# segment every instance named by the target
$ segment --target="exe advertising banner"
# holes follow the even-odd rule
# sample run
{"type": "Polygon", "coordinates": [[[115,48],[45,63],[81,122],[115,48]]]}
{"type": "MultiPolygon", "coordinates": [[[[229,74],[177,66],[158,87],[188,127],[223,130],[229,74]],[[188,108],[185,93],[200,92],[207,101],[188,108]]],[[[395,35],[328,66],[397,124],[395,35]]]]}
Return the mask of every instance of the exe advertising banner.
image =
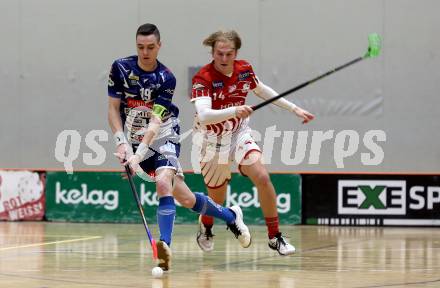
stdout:
{"type": "Polygon", "coordinates": [[[440,226],[440,175],[434,175],[331,175],[327,174],[321,175],[302,175],[303,185],[302,189],[303,195],[303,224],[340,225],[408,226],[440,226]]]}
{"type": "Polygon", "coordinates": [[[0,171],[0,220],[7,220],[11,221],[18,220],[42,220],[44,216],[45,208],[44,179],[44,174],[40,174],[36,172],[24,171],[0,171]]]}
{"type": "MultiPolygon", "coordinates": [[[[117,222],[126,223],[141,222],[138,210],[127,179],[122,179],[122,172],[77,172],[70,174],[63,172],[47,172],[46,193],[46,219],[52,221],[93,222],[117,222]]],[[[301,224],[301,179],[299,175],[291,174],[275,174],[270,176],[277,192],[277,205],[281,224],[301,224]]],[[[248,178],[234,173],[227,189],[227,198],[225,206],[240,205],[243,211],[246,224],[264,224],[264,218],[261,211],[258,196],[258,192],[248,178]]],[[[138,177],[133,178],[143,207],[146,219],[150,223],[156,223],[156,211],[158,200],[154,183],[146,182],[138,177]]],[[[196,223],[199,215],[189,209],[182,207],[176,202],[176,223],[196,223]]],[[[201,175],[189,173],[185,175],[185,181],[192,191],[206,193],[201,175]]]]}

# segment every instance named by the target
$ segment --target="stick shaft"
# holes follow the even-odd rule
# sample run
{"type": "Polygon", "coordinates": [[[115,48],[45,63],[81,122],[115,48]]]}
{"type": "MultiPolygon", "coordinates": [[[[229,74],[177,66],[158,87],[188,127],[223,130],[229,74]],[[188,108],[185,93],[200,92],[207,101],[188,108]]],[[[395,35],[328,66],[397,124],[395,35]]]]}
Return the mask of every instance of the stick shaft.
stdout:
{"type": "Polygon", "coordinates": [[[269,104],[274,101],[303,88],[311,84],[336,72],[354,64],[364,59],[364,57],[359,57],[357,58],[352,60],[331,70],[324,73],[310,80],[303,83],[284,92],[278,95],[264,101],[258,104],[251,107],[254,111],[263,107],[269,104]]]}
{"type": "Polygon", "coordinates": [[[132,193],[135,199],[138,209],[139,212],[141,216],[143,223],[145,229],[153,252],[153,259],[157,260],[157,250],[156,243],[149,229],[147,224],[142,206],[132,177],[129,166],[127,164],[125,167],[126,174],[127,174],[132,193]]]}

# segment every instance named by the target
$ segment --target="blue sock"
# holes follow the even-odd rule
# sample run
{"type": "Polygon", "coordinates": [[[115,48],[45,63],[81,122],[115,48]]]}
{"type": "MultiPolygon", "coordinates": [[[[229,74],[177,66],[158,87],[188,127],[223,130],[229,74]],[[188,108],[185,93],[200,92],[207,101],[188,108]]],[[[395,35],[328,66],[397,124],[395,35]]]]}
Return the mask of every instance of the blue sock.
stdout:
{"type": "Polygon", "coordinates": [[[228,224],[232,224],[235,220],[235,213],[231,210],[220,205],[216,203],[209,197],[201,193],[194,193],[196,198],[196,202],[192,210],[200,214],[205,215],[212,216],[224,220],[228,224]]]}
{"type": "Polygon", "coordinates": [[[169,247],[170,245],[172,236],[174,221],[176,213],[176,207],[174,202],[174,198],[171,196],[167,196],[159,198],[159,205],[157,209],[157,221],[159,226],[160,236],[160,240],[166,242],[169,247]]]}

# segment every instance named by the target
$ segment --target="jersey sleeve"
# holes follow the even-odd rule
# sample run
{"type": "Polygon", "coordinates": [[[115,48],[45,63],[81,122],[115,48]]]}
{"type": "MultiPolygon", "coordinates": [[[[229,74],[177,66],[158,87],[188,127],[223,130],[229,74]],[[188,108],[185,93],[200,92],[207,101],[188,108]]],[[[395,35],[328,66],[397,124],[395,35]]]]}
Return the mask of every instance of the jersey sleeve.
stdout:
{"type": "Polygon", "coordinates": [[[154,104],[160,105],[162,106],[169,111],[172,101],[172,99],[176,85],[176,79],[173,75],[169,75],[165,81],[161,86],[158,91],[158,93],[157,97],[154,101],[154,104]]]}
{"type": "Polygon", "coordinates": [[[200,75],[198,74],[193,77],[192,81],[191,100],[192,101],[193,101],[197,98],[202,97],[210,97],[212,93],[210,83],[200,75]]]}
{"type": "Polygon", "coordinates": [[[259,82],[257,77],[256,77],[255,73],[251,64],[247,63],[247,65],[249,65],[250,80],[251,80],[250,88],[251,90],[255,89],[258,85],[259,82]]]}
{"type": "Polygon", "coordinates": [[[123,84],[121,80],[121,74],[120,70],[116,61],[112,64],[108,79],[108,96],[115,98],[122,99],[123,93],[123,84]]]}

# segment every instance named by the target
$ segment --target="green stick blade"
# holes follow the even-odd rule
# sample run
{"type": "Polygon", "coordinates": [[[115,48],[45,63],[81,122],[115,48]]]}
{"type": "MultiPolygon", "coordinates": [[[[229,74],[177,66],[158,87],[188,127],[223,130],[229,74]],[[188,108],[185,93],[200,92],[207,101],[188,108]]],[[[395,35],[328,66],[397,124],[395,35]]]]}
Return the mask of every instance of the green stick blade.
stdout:
{"type": "Polygon", "coordinates": [[[369,44],[367,54],[363,57],[367,57],[371,58],[379,56],[381,49],[381,38],[378,34],[374,33],[370,34],[369,33],[368,40],[369,44]]]}

